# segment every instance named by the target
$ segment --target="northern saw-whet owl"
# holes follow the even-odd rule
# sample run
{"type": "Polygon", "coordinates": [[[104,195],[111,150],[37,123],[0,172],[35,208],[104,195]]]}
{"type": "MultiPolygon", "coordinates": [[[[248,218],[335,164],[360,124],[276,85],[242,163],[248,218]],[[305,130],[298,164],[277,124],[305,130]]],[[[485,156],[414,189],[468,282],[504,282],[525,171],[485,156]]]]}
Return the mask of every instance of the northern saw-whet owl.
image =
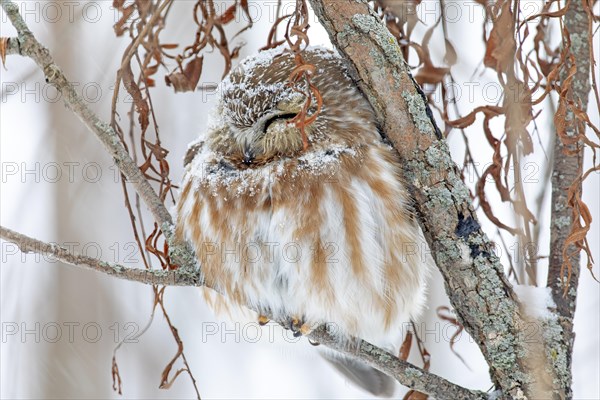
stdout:
{"type": "MultiPolygon", "coordinates": [[[[215,288],[234,303],[248,306],[278,321],[291,321],[290,326],[301,335],[324,323],[333,324],[341,341],[353,335],[393,351],[401,338],[401,326],[419,313],[424,301],[426,266],[423,236],[411,211],[409,194],[401,176],[401,166],[397,153],[381,138],[373,110],[349,76],[340,57],[330,50],[310,47],[303,52],[304,60],[317,68],[311,80],[322,96],[322,107],[315,121],[305,127],[308,149],[304,145],[301,130],[291,121],[301,110],[307,98],[289,85],[288,78],[295,65],[293,54],[280,49],[265,51],[243,61],[222,81],[218,103],[207,133],[191,144],[185,161],[186,165],[179,202],[176,234],[193,245],[207,285],[215,288]]],[[[336,367],[373,394],[392,395],[394,383],[381,372],[346,358],[327,355],[336,367]]]]}

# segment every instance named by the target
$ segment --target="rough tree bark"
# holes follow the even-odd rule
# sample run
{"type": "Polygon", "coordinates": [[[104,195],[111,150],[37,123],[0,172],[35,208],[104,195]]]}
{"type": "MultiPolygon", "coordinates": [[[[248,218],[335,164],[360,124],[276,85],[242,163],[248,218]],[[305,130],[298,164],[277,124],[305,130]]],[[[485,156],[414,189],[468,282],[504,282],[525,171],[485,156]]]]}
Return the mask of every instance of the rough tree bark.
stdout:
{"type": "MultiPolygon", "coordinates": [[[[569,202],[568,189],[574,182],[579,181],[575,193],[581,193],[582,187],[581,176],[583,169],[583,144],[580,140],[565,144],[563,139],[557,134],[555,139],[552,182],[550,257],[547,286],[551,288],[553,300],[556,305],[559,323],[562,329],[561,343],[564,347],[564,364],[555,371],[560,383],[560,388],[566,398],[572,398],[572,379],[571,372],[574,337],[573,328],[573,320],[576,307],[577,290],[580,273],[580,252],[571,244],[567,249],[571,264],[571,272],[564,268],[563,251],[573,223],[572,208],[567,206],[569,202]]],[[[564,18],[564,23],[570,37],[570,50],[574,57],[576,71],[571,82],[572,95],[570,99],[574,101],[584,113],[587,109],[588,99],[590,91],[590,46],[588,29],[590,16],[585,11],[583,1],[572,1],[564,18]]],[[[566,138],[574,138],[585,133],[585,125],[577,121],[573,112],[568,109],[566,117],[566,138]]],[[[566,83],[572,65],[569,61],[560,72],[561,85],[566,83]]]]}

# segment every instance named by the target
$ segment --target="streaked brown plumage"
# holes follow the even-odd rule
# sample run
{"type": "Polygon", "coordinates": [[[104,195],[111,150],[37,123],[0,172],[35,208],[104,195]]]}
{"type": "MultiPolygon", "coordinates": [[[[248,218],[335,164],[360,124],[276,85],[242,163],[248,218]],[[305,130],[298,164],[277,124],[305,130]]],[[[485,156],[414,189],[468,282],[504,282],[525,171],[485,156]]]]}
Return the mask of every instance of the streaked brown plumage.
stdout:
{"type": "MultiPolygon", "coordinates": [[[[293,55],[279,51],[264,52],[241,63],[224,81],[214,120],[207,133],[190,147],[178,210],[177,235],[193,243],[208,285],[218,288],[234,303],[251,306],[279,320],[296,318],[304,324],[299,329],[303,334],[320,323],[334,323],[341,341],[353,335],[389,348],[400,338],[400,325],[418,314],[423,302],[426,270],[424,241],[410,211],[408,192],[402,183],[400,163],[394,150],[382,141],[370,106],[348,76],[339,57],[329,50],[310,48],[305,51],[305,59],[318,68],[312,81],[323,97],[323,107],[315,122],[305,128],[311,146],[304,151],[300,130],[289,122],[301,109],[306,98],[290,88],[286,81],[294,66],[293,55]]],[[[366,367],[354,364],[354,370],[363,368],[364,382],[373,393],[390,394],[394,386],[366,367]]]]}

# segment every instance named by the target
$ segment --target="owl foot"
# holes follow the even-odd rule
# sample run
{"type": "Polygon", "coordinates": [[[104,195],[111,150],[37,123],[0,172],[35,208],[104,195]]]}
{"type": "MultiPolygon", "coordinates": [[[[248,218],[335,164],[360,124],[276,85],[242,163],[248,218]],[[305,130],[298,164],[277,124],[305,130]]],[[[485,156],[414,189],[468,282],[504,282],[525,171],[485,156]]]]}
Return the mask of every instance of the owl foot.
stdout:
{"type": "Polygon", "coordinates": [[[263,315],[259,315],[258,318],[258,322],[260,326],[262,326],[266,325],[269,321],[268,317],[267,317],[263,315]]]}
{"type": "Polygon", "coordinates": [[[305,336],[309,334],[313,329],[311,325],[307,323],[301,318],[292,317],[288,321],[287,329],[290,329],[293,333],[294,337],[299,337],[304,335],[305,336]]]}

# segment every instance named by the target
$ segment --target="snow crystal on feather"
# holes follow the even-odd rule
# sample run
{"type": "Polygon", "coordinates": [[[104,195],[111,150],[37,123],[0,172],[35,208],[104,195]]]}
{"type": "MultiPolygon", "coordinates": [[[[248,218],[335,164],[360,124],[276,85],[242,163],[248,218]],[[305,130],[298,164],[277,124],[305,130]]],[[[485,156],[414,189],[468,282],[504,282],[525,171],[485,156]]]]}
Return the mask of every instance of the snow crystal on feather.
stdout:
{"type": "Polygon", "coordinates": [[[194,182],[194,190],[204,190],[208,188],[213,196],[218,196],[218,188],[234,186],[238,187],[235,196],[246,194],[253,196],[265,187],[276,182],[279,178],[288,180],[297,177],[297,172],[307,172],[316,176],[329,176],[337,170],[342,156],[357,157],[357,152],[352,148],[339,146],[335,146],[326,150],[309,151],[296,159],[283,158],[268,164],[259,167],[240,170],[230,165],[227,161],[204,146],[191,163],[189,172],[194,182]],[[294,173],[285,175],[290,169],[285,167],[290,163],[295,163],[294,173]]]}

